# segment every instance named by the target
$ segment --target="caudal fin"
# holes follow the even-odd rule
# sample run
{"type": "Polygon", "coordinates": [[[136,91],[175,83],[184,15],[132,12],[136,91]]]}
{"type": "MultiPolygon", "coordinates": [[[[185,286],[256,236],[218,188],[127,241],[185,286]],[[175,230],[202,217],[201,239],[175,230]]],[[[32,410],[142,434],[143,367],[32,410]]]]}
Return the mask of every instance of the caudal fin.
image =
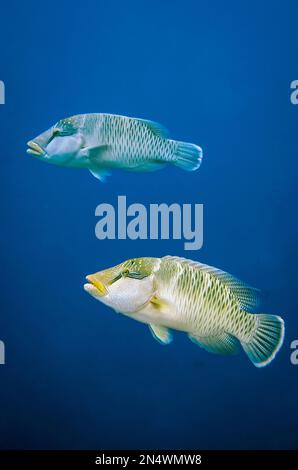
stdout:
{"type": "Polygon", "coordinates": [[[174,163],[178,167],[188,171],[192,171],[196,170],[200,167],[202,160],[203,155],[202,150],[199,146],[193,144],[181,142],[178,142],[178,147],[176,153],[176,159],[174,163]]]}
{"type": "Polygon", "coordinates": [[[284,337],[284,322],[282,318],[278,316],[265,314],[257,314],[257,327],[249,341],[250,342],[241,342],[243,349],[256,367],[263,367],[269,364],[274,358],[282,345],[284,337]]]}

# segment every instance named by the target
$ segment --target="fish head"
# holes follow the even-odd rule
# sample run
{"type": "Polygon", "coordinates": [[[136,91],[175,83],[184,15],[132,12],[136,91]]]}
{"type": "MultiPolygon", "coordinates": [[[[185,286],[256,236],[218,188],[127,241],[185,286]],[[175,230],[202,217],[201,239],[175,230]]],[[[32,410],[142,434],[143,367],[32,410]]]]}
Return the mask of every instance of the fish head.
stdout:
{"type": "Polygon", "coordinates": [[[85,291],[108,306],[121,313],[126,314],[134,313],[138,311],[146,305],[154,294],[155,290],[154,272],[159,268],[159,258],[134,258],[126,261],[116,266],[87,276],[86,278],[88,282],[84,286],[85,291]]]}
{"type": "Polygon", "coordinates": [[[58,165],[69,165],[76,160],[84,144],[84,140],[81,132],[84,122],[84,116],[80,115],[60,120],[53,126],[38,136],[27,143],[28,146],[27,153],[44,161],[58,165]]]}

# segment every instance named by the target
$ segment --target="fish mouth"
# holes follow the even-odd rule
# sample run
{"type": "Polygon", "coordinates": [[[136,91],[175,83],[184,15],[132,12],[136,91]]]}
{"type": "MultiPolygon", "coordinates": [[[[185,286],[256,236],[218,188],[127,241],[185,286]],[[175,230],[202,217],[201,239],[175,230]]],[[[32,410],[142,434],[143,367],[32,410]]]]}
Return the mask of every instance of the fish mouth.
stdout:
{"type": "Polygon", "coordinates": [[[46,152],[45,151],[40,145],[33,141],[29,141],[27,144],[29,148],[27,149],[27,153],[36,156],[41,156],[45,155],[46,152]]]}
{"type": "Polygon", "coordinates": [[[97,279],[95,275],[90,275],[86,276],[88,283],[84,284],[84,288],[87,292],[95,294],[100,297],[105,297],[108,293],[108,291],[104,284],[99,280],[97,279]]]}

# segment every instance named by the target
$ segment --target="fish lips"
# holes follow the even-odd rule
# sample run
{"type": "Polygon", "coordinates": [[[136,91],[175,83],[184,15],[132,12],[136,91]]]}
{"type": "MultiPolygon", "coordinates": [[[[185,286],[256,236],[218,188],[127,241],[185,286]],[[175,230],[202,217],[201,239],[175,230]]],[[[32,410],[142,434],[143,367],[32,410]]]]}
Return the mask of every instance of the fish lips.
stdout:
{"type": "Polygon", "coordinates": [[[107,295],[108,294],[108,290],[106,287],[96,276],[92,275],[87,275],[86,278],[88,282],[89,283],[84,284],[84,287],[85,291],[97,297],[103,297],[107,295]]]}
{"type": "Polygon", "coordinates": [[[29,148],[27,149],[27,153],[38,157],[43,156],[47,155],[46,154],[45,150],[38,144],[34,141],[29,141],[27,144],[29,148]]]}

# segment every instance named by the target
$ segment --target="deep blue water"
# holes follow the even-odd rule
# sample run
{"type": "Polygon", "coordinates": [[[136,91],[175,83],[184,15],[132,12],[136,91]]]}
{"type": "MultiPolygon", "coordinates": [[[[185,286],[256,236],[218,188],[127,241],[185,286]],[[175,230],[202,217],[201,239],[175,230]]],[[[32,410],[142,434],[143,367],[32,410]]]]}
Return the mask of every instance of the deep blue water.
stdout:
{"type": "Polygon", "coordinates": [[[6,365],[0,367],[0,447],[29,449],[194,448],[206,449],[251,448],[298,448],[298,367],[290,364],[290,342],[298,337],[297,282],[297,133],[298,107],[290,103],[290,82],[298,77],[297,1],[288,1],[129,1],[44,2],[2,3],[0,14],[0,78],[6,84],[6,104],[0,107],[1,151],[1,297],[0,338],[6,344],[6,365]],[[214,356],[198,348],[179,332],[172,344],[164,348],[153,339],[146,326],[117,315],[86,294],[82,287],[85,275],[135,256],[162,256],[166,254],[185,256],[225,269],[262,290],[262,311],[282,315],[287,325],[283,349],[270,366],[260,370],[254,367],[243,353],[231,358],[214,356]],[[166,125],[174,138],[197,143],[204,148],[204,161],[199,171],[190,174],[171,167],[156,173],[115,172],[104,185],[87,173],[43,164],[26,155],[26,142],[62,117],[89,112],[106,112],[148,118],[166,125]],[[116,203],[117,195],[126,195],[129,202],[204,203],[204,244],[201,250],[184,252],[182,240],[98,241],[95,236],[95,207],[102,202],[116,203]]]}

